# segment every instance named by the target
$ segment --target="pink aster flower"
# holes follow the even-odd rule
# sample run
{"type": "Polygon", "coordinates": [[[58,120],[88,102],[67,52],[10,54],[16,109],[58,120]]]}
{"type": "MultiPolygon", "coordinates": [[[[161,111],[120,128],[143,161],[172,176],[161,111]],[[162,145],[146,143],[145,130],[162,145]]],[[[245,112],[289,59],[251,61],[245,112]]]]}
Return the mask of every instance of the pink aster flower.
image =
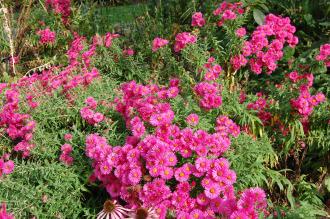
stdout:
{"type": "Polygon", "coordinates": [[[198,124],[199,120],[199,118],[197,114],[191,114],[186,118],[186,122],[191,125],[194,126],[196,126],[198,124]]]}
{"type": "Polygon", "coordinates": [[[236,33],[236,36],[241,37],[245,36],[246,34],[246,29],[244,27],[240,27],[242,28],[237,29],[235,33],[236,33]]]}
{"type": "Polygon", "coordinates": [[[187,32],[183,32],[176,35],[174,49],[175,52],[179,52],[183,49],[189,44],[193,44],[196,43],[197,39],[197,37],[193,35],[192,34],[187,32]]]}
{"type": "Polygon", "coordinates": [[[142,174],[141,170],[137,168],[133,169],[129,172],[129,173],[128,177],[130,182],[131,182],[132,185],[136,185],[140,182],[142,174]]]}
{"type": "Polygon", "coordinates": [[[72,134],[68,133],[67,132],[64,136],[65,141],[69,141],[72,140],[72,134]]]}
{"type": "Polygon", "coordinates": [[[123,55],[128,56],[133,56],[135,53],[133,49],[129,48],[124,50],[123,51],[123,55]]]}
{"type": "Polygon", "coordinates": [[[95,123],[99,123],[103,121],[104,119],[104,115],[101,113],[98,112],[93,115],[93,119],[95,123]]]}
{"type": "Polygon", "coordinates": [[[215,183],[212,183],[206,187],[204,191],[204,192],[206,196],[207,197],[211,199],[213,199],[217,198],[220,194],[220,188],[219,184],[215,183]]]}
{"type": "Polygon", "coordinates": [[[188,175],[187,171],[183,170],[185,169],[181,167],[182,168],[178,168],[175,172],[175,179],[180,182],[184,182],[188,180],[189,178],[189,173],[188,175]]]}
{"type": "Polygon", "coordinates": [[[210,168],[210,162],[207,158],[203,157],[200,157],[196,159],[195,163],[196,169],[200,172],[207,172],[210,168]]]}
{"type": "Polygon", "coordinates": [[[5,174],[9,174],[13,172],[15,165],[13,161],[12,160],[8,160],[10,161],[4,162],[2,169],[2,172],[5,174]]]}
{"type": "Polygon", "coordinates": [[[39,42],[42,44],[53,43],[55,42],[55,38],[56,36],[55,32],[52,32],[49,28],[45,28],[47,29],[37,31],[37,35],[38,34],[40,38],[39,42]]]}
{"type": "Polygon", "coordinates": [[[190,217],[193,219],[204,219],[205,217],[204,212],[202,212],[202,211],[198,209],[194,209],[194,210],[190,212],[190,217]]]}
{"type": "Polygon", "coordinates": [[[226,20],[232,20],[236,19],[236,15],[233,11],[229,10],[225,10],[222,16],[223,19],[226,20]]]}
{"type": "Polygon", "coordinates": [[[97,102],[94,98],[90,96],[91,97],[87,97],[85,101],[85,104],[87,104],[87,106],[94,110],[95,110],[97,106],[97,102]]]}
{"type": "Polygon", "coordinates": [[[154,39],[152,43],[152,51],[155,52],[159,49],[163,47],[168,44],[168,40],[160,38],[158,38],[158,37],[154,39]]]}
{"type": "Polygon", "coordinates": [[[195,12],[192,16],[192,22],[191,24],[194,28],[196,26],[201,27],[205,25],[205,21],[203,17],[203,14],[200,12],[195,12]]]}
{"type": "Polygon", "coordinates": [[[173,176],[173,169],[169,167],[165,167],[161,170],[160,174],[161,178],[166,179],[164,180],[168,180],[172,178],[173,176]]]}

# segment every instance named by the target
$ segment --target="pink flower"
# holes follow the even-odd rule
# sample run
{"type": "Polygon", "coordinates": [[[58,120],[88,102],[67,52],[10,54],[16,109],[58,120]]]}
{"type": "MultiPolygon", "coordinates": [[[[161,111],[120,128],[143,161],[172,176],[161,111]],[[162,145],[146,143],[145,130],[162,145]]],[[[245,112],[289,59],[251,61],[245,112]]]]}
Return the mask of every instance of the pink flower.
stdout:
{"type": "Polygon", "coordinates": [[[50,5],[54,10],[56,14],[60,14],[62,18],[62,20],[64,24],[68,24],[68,19],[71,13],[71,0],[46,0],[46,4],[47,6],[50,5]]]}
{"type": "Polygon", "coordinates": [[[6,205],[7,204],[3,203],[0,209],[0,218],[3,219],[13,219],[15,218],[13,214],[9,214],[6,210],[6,205]]]}
{"type": "Polygon", "coordinates": [[[109,162],[106,161],[100,164],[100,170],[103,175],[107,175],[111,173],[112,169],[112,167],[109,163],[109,162]]]}
{"type": "Polygon", "coordinates": [[[233,57],[232,57],[230,61],[234,69],[237,70],[241,68],[241,67],[246,65],[247,63],[247,59],[242,55],[238,55],[233,57]]]}
{"type": "Polygon", "coordinates": [[[196,169],[200,172],[207,172],[210,168],[210,162],[207,158],[201,157],[200,157],[196,159],[195,163],[196,169]]]}
{"type": "Polygon", "coordinates": [[[195,210],[191,211],[190,216],[190,218],[197,219],[204,219],[205,217],[204,213],[200,210],[198,209],[193,209],[195,210]]]}
{"type": "Polygon", "coordinates": [[[136,168],[137,169],[132,169],[129,173],[128,177],[132,185],[136,185],[140,182],[142,174],[141,170],[136,168]]]}
{"type": "Polygon", "coordinates": [[[155,52],[159,49],[163,47],[168,44],[168,40],[167,40],[160,38],[159,39],[158,37],[154,39],[152,43],[152,51],[155,52]]]}
{"type": "Polygon", "coordinates": [[[223,19],[226,20],[232,20],[236,19],[236,15],[233,11],[229,10],[225,10],[222,16],[223,19]]]}
{"type": "Polygon", "coordinates": [[[50,44],[55,42],[55,38],[56,36],[55,32],[50,31],[50,29],[48,28],[44,29],[46,30],[41,30],[37,31],[37,33],[40,37],[39,43],[40,42],[42,44],[50,43],[50,44]]]}
{"type": "Polygon", "coordinates": [[[103,121],[104,119],[104,115],[101,113],[98,112],[93,115],[93,119],[95,123],[99,123],[103,121]]]}
{"type": "Polygon", "coordinates": [[[215,183],[212,183],[206,187],[204,191],[204,192],[206,196],[207,197],[211,199],[213,199],[217,198],[220,194],[220,188],[219,184],[215,183]]]}
{"type": "Polygon", "coordinates": [[[87,97],[85,101],[85,104],[87,104],[87,106],[94,110],[96,109],[97,105],[97,101],[92,97],[87,97]]]}
{"type": "Polygon", "coordinates": [[[178,168],[175,172],[175,179],[180,182],[184,182],[188,180],[189,178],[189,173],[186,173],[188,172],[183,169],[185,168],[180,167],[182,168],[178,168]]]}
{"type": "Polygon", "coordinates": [[[10,161],[4,162],[2,169],[2,172],[5,174],[9,174],[13,172],[15,165],[13,161],[12,160],[8,160],[10,161]]]}
{"type": "Polygon", "coordinates": [[[112,40],[119,37],[121,35],[117,34],[113,34],[108,32],[107,34],[106,32],[105,39],[105,45],[107,48],[111,46],[112,44],[112,40]]]}
{"type": "Polygon", "coordinates": [[[230,216],[230,219],[247,219],[251,218],[244,212],[246,211],[237,211],[233,212],[230,216]]]}
{"type": "Polygon", "coordinates": [[[246,34],[246,29],[244,27],[240,27],[242,28],[237,29],[235,33],[236,33],[236,36],[241,37],[245,36],[246,34]]]}
{"type": "Polygon", "coordinates": [[[64,137],[65,141],[69,141],[72,140],[72,134],[68,133],[64,135],[64,137]]]}
{"type": "Polygon", "coordinates": [[[199,118],[197,114],[191,114],[186,118],[186,122],[190,125],[195,126],[198,124],[199,120],[199,118]]]}
{"type": "Polygon", "coordinates": [[[192,22],[191,24],[194,28],[196,26],[201,27],[205,25],[205,21],[203,17],[203,14],[200,12],[195,12],[192,16],[192,22]]]}
{"type": "Polygon", "coordinates": [[[295,83],[298,81],[299,77],[299,75],[297,71],[294,71],[290,73],[289,74],[288,76],[291,81],[295,83]]]}
{"type": "Polygon", "coordinates": [[[161,170],[160,174],[161,178],[166,179],[164,180],[168,180],[172,178],[173,176],[173,169],[169,167],[165,167],[161,170]]]}
{"type": "Polygon", "coordinates": [[[197,39],[197,37],[193,35],[192,34],[187,32],[183,32],[176,35],[174,49],[175,52],[179,52],[183,49],[189,44],[193,44],[196,43],[197,39]]]}
{"type": "Polygon", "coordinates": [[[129,48],[124,50],[123,51],[123,55],[129,56],[133,56],[135,53],[133,49],[129,48]]]}
{"type": "Polygon", "coordinates": [[[321,45],[320,49],[320,53],[317,55],[315,59],[318,61],[323,61],[328,68],[330,65],[330,44],[323,44],[325,45],[321,45]]]}
{"type": "Polygon", "coordinates": [[[61,151],[67,153],[71,153],[72,151],[73,150],[71,145],[69,144],[63,144],[61,147],[61,151]]]}

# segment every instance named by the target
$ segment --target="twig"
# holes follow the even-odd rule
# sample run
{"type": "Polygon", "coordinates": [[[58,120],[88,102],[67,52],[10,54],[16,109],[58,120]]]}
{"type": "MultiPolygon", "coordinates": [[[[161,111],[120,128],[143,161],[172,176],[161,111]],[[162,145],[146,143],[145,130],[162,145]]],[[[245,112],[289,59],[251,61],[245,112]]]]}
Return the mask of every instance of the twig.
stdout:
{"type": "Polygon", "coordinates": [[[14,49],[12,36],[11,31],[9,24],[8,18],[7,17],[8,13],[8,9],[5,6],[3,0],[0,0],[1,6],[2,8],[0,9],[3,13],[4,20],[3,27],[5,31],[8,36],[9,39],[10,53],[12,60],[11,60],[12,62],[13,74],[16,75],[15,63],[14,54],[14,49]]]}
{"type": "Polygon", "coordinates": [[[31,72],[35,71],[36,70],[40,70],[38,71],[43,70],[45,70],[43,69],[49,68],[49,67],[51,63],[52,62],[47,62],[49,63],[46,63],[40,66],[38,66],[29,70],[25,73],[25,77],[26,76],[31,72]]]}

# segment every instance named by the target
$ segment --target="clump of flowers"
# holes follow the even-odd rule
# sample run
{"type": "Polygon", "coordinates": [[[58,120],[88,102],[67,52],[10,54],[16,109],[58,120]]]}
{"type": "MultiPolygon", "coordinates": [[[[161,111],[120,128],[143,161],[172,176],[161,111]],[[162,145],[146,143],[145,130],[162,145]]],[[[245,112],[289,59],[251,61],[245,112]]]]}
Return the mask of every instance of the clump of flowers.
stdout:
{"type": "Polygon", "coordinates": [[[271,113],[266,111],[267,108],[269,108],[269,104],[267,102],[267,98],[263,96],[264,95],[260,92],[256,94],[258,98],[256,101],[248,103],[247,105],[247,109],[252,110],[254,110],[258,112],[258,116],[265,126],[265,124],[270,120],[272,116],[271,113]]]}
{"type": "Polygon", "coordinates": [[[236,70],[245,65],[249,63],[250,67],[253,72],[257,74],[261,74],[264,68],[267,74],[271,74],[277,67],[277,63],[283,56],[283,49],[286,42],[290,47],[294,47],[298,42],[298,38],[294,35],[296,28],[290,24],[290,20],[288,17],[284,18],[270,14],[265,17],[265,24],[258,26],[256,30],[252,34],[250,41],[245,41],[242,50],[242,54],[232,57],[231,62],[236,70]]]}
{"type": "Polygon", "coordinates": [[[126,56],[132,56],[136,53],[135,52],[133,49],[129,48],[128,49],[124,49],[123,51],[123,55],[126,56]]]}
{"type": "Polygon", "coordinates": [[[97,107],[97,101],[92,97],[88,97],[85,101],[85,102],[87,106],[82,108],[80,111],[80,114],[82,118],[92,125],[95,125],[101,122],[105,119],[105,117],[102,113],[98,112],[95,112],[95,111],[97,107]]]}
{"type": "Polygon", "coordinates": [[[157,37],[157,38],[154,39],[152,43],[152,51],[155,52],[159,49],[163,47],[168,44],[168,40],[157,37]]]}
{"type": "Polygon", "coordinates": [[[192,21],[191,25],[194,27],[203,27],[205,24],[205,19],[203,18],[203,14],[200,12],[195,12],[192,16],[192,21]]]}
{"type": "Polygon", "coordinates": [[[242,7],[242,3],[240,2],[234,3],[230,3],[223,1],[217,9],[213,11],[213,15],[218,16],[222,17],[221,18],[218,22],[218,25],[219,27],[223,25],[223,23],[227,20],[234,20],[236,19],[238,15],[240,15],[244,13],[244,9],[242,7]]]}
{"type": "Polygon", "coordinates": [[[71,13],[71,0],[46,0],[46,5],[48,5],[54,10],[56,14],[60,14],[62,18],[62,20],[64,24],[68,24],[68,19],[71,13]]]}
{"type": "Polygon", "coordinates": [[[72,165],[73,161],[73,157],[72,159],[71,154],[72,150],[73,150],[71,145],[66,143],[61,146],[61,150],[60,161],[61,161],[65,164],[69,166],[72,165]]]}
{"type": "Polygon", "coordinates": [[[37,33],[39,36],[40,37],[39,42],[42,44],[47,44],[47,43],[51,44],[55,42],[56,36],[55,32],[51,31],[49,28],[45,28],[47,29],[37,31],[37,33]]]}
{"type": "MultiPolygon", "coordinates": [[[[22,152],[22,157],[27,158],[30,154],[31,150],[36,146],[32,144],[33,134],[37,123],[32,119],[31,112],[38,107],[43,97],[50,96],[57,91],[66,97],[69,101],[73,101],[72,94],[72,90],[79,86],[88,86],[95,79],[99,76],[98,70],[94,68],[89,70],[83,62],[82,54],[81,53],[84,48],[83,41],[84,39],[76,34],[75,39],[72,43],[70,48],[67,53],[69,57],[69,65],[58,71],[60,67],[53,67],[40,73],[35,73],[29,76],[25,76],[19,79],[17,82],[9,84],[3,83],[0,84],[0,92],[3,96],[3,104],[0,110],[0,126],[2,135],[6,135],[14,142],[13,150],[17,152],[22,152]],[[22,113],[22,106],[26,106],[24,112],[30,112],[28,113],[22,113]]],[[[11,162],[7,161],[6,164],[6,170],[1,172],[11,172],[13,166],[11,162]]]]}
{"type": "Polygon", "coordinates": [[[204,109],[209,110],[216,108],[218,108],[222,103],[222,98],[220,94],[220,91],[219,84],[215,83],[201,82],[194,87],[194,91],[195,91],[200,100],[199,101],[200,106],[204,109]]]}
{"type": "Polygon", "coordinates": [[[322,93],[318,93],[315,95],[311,95],[309,91],[309,87],[305,85],[302,85],[300,88],[300,92],[299,96],[295,99],[292,99],[291,102],[291,106],[298,111],[298,113],[302,116],[309,116],[312,112],[314,107],[321,103],[325,101],[325,95],[322,93]]]}
{"type": "Polygon", "coordinates": [[[183,32],[176,35],[174,49],[175,52],[179,52],[183,49],[189,44],[193,44],[196,43],[197,39],[197,37],[196,36],[192,34],[187,32],[183,32]]]}
{"type": "Polygon", "coordinates": [[[205,67],[206,73],[204,75],[204,80],[207,81],[212,81],[217,79],[222,71],[222,67],[218,64],[215,63],[215,59],[214,57],[210,57],[207,61],[206,65],[205,63],[204,65],[204,69],[205,67]]]}
{"type": "Polygon", "coordinates": [[[323,61],[328,68],[330,65],[330,44],[323,44],[325,45],[321,45],[319,54],[316,56],[316,60],[319,61],[323,61]]]}
{"type": "MultiPolygon", "coordinates": [[[[240,134],[240,127],[226,116],[219,116],[216,122],[215,133],[209,133],[203,130],[194,130],[190,128],[181,128],[173,123],[174,113],[167,99],[176,98],[167,95],[168,91],[178,84],[176,80],[172,80],[169,88],[162,88],[152,84],[144,86],[132,81],[122,85],[123,98],[115,100],[117,104],[116,110],[121,113],[126,121],[127,128],[131,130],[133,135],[128,137],[124,145],[112,147],[108,144],[106,139],[98,134],[92,134],[86,137],[86,155],[93,160],[93,177],[100,181],[107,190],[111,197],[124,200],[129,208],[136,209],[154,209],[161,218],[165,218],[168,210],[174,212],[177,218],[187,217],[208,218],[225,217],[234,219],[237,214],[246,218],[250,215],[256,215],[266,207],[266,195],[262,189],[254,188],[243,191],[242,196],[236,197],[233,185],[236,181],[236,174],[230,167],[229,161],[222,155],[229,149],[231,142],[231,136],[236,137],[240,134]],[[196,196],[190,196],[193,192],[196,196]],[[142,128],[143,132],[138,131],[142,128]]],[[[195,125],[198,120],[198,116],[193,114],[186,118],[191,125],[195,125]]],[[[211,90],[215,87],[206,87],[211,90]]]]}
{"type": "Polygon", "coordinates": [[[119,34],[111,33],[107,32],[109,33],[106,33],[105,38],[105,47],[111,47],[112,43],[112,40],[116,38],[119,38],[120,35],[119,34]]]}

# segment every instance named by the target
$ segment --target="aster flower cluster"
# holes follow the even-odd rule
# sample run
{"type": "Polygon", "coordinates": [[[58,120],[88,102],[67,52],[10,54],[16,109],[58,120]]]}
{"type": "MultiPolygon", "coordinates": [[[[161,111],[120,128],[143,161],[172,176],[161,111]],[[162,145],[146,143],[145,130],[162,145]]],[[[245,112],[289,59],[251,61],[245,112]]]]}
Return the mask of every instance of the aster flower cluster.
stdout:
{"type": "Polygon", "coordinates": [[[296,99],[291,99],[291,107],[295,110],[303,117],[307,118],[312,112],[315,106],[316,106],[325,101],[325,96],[324,94],[320,92],[315,95],[311,95],[309,90],[312,85],[313,85],[314,77],[312,73],[306,73],[301,75],[296,71],[294,71],[289,73],[286,77],[294,84],[298,83],[300,84],[299,89],[299,95],[296,99]]]}
{"type": "MultiPolygon", "coordinates": [[[[168,100],[177,96],[179,83],[178,79],[172,79],[169,87],[161,88],[152,84],[144,86],[133,81],[122,84],[123,98],[115,100],[117,104],[116,110],[121,113],[126,121],[127,128],[132,131],[133,136],[129,136],[123,146],[111,147],[105,138],[97,134],[92,134],[86,137],[86,155],[93,160],[94,173],[90,178],[100,180],[112,198],[119,198],[125,201],[128,207],[135,209],[141,206],[155,209],[160,218],[165,218],[168,210],[175,212],[177,218],[191,217],[202,218],[214,218],[218,215],[233,218],[238,218],[234,215],[242,215],[246,217],[257,214],[266,207],[265,192],[257,188],[244,191],[240,198],[236,198],[233,185],[236,181],[236,174],[230,167],[229,161],[221,156],[229,149],[231,142],[230,136],[237,137],[240,133],[240,128],[232,120],[225,116],[219,116],[216,121],[215,133],[209,133],[203,130],[194,130],[190,128],[181,128],[173,123],[174,113],[168,100]],[[171,89],[175,88],[176,95],[172,95],[171,89]],[[196,196],[190,195],[197,192],[196,196]]],[[[193,125],[198,124],[198,117],[195,113],[187,117],[188,122],[193,125]]]]}
{"type": "Polygon", "coordinates": [[[87,97],[85,101],[85,103],[87,106],[81,109],[80,112],[81,117],[89,123],[89,124],[94,125],[95,125],[103,121],[105,117],[104,116],[103,114],[99,112],[95,112],[94,110],[96,110],[98,104],[96,100],[92,97],[87,97]]]}
{"type": "Polygon", "coordinates": [[[194,88],[195,93],[196,93],[199,98],[199,104],[202,108],[206,110],[209,110],[220,107],[222,103],[222,98],[220,94],[220,89],[219,87],[220,85],[216,83],[200,82],[194,88]]]}
{"type": "Polygon", "coordinates": [[[240,2],[234,3],[230,3],[223,1],[217,9],[213,11],[213,15],[218,16],[222,17],[221,18],[218,22],[217,24],[219,27],[223,25],[223,23],[227,20],[234,20],[236,19],[238,15],[242,15],[244,13],[244,9],[242,7],[242,3],[240,2]]]}
{"type": "Polygon", "coordinates": [[[205,24],[205,19],[203,18],[203,14],[200,12],[195,12],[192,16],[192,21],[191,25],[194,27],[203,27],[205,24]]]}
{"type": "Polygon", "coordinates": [[[266,111],[267,108],[269,108],[269,106],[266,99],[260,91],[257,95],[258,99],[255,101],[247,104],[247,109],[251,110],[255,110],[258,112],[258,116],[263,123],[265,125],[269,120],[270,122],[271,117],[272,117],[271,113],[266,111]]]}
{"type": "Polygon", "coordinates": [[[323,61],[327,67],[330,67],[330,44],[323,44],[325,45],[321,45],[319,54],[316,56],[316,60],[319,61],[323,61]]]}
{"type": "Polygon", "coordinates": [[[121,36],[118,34],[108,32],[107,34],[106,32],[105,39],[105,47],[109,48],[110,47],[112,46],[112,40],[116,38],[118,38],[121,36]]]}
{"type": "Polygon", "coordinates": [[[61,146],[61,154],[59,159],[65,164],[69,166],[72,165],[73,161],[73,158],[71,157],[71,153],[73,149],[71,145],[67,143],[66,143],[61,146]]]}
{"type": "MultiPolygon", "coordinates": [[[[22,157],[25,158],[29,156],[31,151],[35,146],[32,142],[34,129],[35,130],[36,124],[31,115],[34,109],[38,107],[42,98],[53,95],[55,92],[59,92],[66,97],[69,101],[73,101],[72,94],[74,94],[73,89],[79,86],[87,86],[95,79],[99,76],[98,70],[93,68],[90,72],[80,60],[83,43],[81,37],[76,36],[68,53],[70,63],[58,73],[57,70],[60,67],[54,67],[39,74],[35,73],[29,76],[25,76],[21,78],[15,83],[8,84],[4,83],[0,83],[0,94],[4,95],[3,104],[0,110],[0,122],[1,132],[6,133],[11,140],[16,143],[12,150],[18,152],[22,152],[22,157]],[[24,109],[24,112],[28,111],[30,113],[22,113],[24,109]],[[78,71],[83,73],[77,74],[78,71]]],[[[0,171],[5,174],[11,172],[14,166],[11,160],[6,162],[2,161],[1,168],[6,168],[0,171]]],[[[69,155],[68,150],[64,149],[64,154],[69,155]]],[[[62,159],[68,161],[69,164],[71,159],[62,159]]],[[[69,157],[62,155],[66,158],[69,157]]]]}
{"type": "Polygon", "coordinates": [[[20,93],[17,84],[12,84],[10,89],[5,90],[5,101],[1,109],[0,114],[0,127],[5,128],[5,131],[9,137],[9,138],[18,142],[14,148],[15,151],[23,151],[23,157],[29,156],[31,148],[35,148],[33,144],[29,143],[32,138],[34,129],[36,124],[29,114],[25,114],[19,113],[20,105],[19,107],[20,99],[20,93]]]}
{"type": "Polygon", "coordinates": [[[68,18],[70,17],[71,11],[71,0],[46,0],[46,5],[51,7],[55,12],[56,14],[60,14],[62,18],[62,20],[64,24],[68,24],[68,18]]]}
{"type": "Polygon", "coordinates": [[[252,71],[257,74],[261,74],[264,67],[266,71],[270,75],[277,67],[277,63],[283,56],[283,48],[286,42],[290,47],[295,47],[298,43],[298,38],[294,35],[296,28],[290,24],[290,20],[288,17],[284,18],[270,14],[265,17],[265,24],[258,26],[256,30],[253,32],[250,40],[244,42],[242,54],[232,57],[231,62],[235,70],[236,70],[244,66],[249,62],[252,71]],[[246,59],[249,58],[249,61],[246,59]],[[268,39],[272,39],[271,41],[268,39]]]}
{"type": "Polygon", "coordinates": [[[316,106],[325,101],[325,95],[322,93],[318,93],[315,95],[311,95],[309,91],[309,86],[303,85],[301,86],[300,87],[300,92],[299,96],[295,99],[292,99],[291,101],[291,105],[293,109],[297,110],[300,115],[304,117],[309,116],[312,112],[315,106],[316,106]]]}
{"type": "Polygon", "coordinates": [[[49,43],[50,44],[55,42],[56,36],[55,32],[51,31],[49,28],[45,28],[47,29],[37,31],[37,36],[38,34],[40,38],[39,41],[41,44],[45,44],[49,43]]]}
{"type": "Polygon", "coordinates": [[[152,51],[155,52],[159,49],[167,45],[169,42],[168,40],[157,37],[153,40],[152,45],[152,51]]]}
{"type": "Polygon", "coordinates": [[[210,57],[207,61],[207,62],[208,63],[204,64],[204,69],[205,67],[206,72],[204,76],[204,80],[207,81],[212,81],[217,79],[222,71],[222,67],[220,65],[215,63],[215,59],[214,57],[210,57]]]}
{"type": "Polygon", "coordinates": [[[186,32],[182,32],[182,33],[177,34],[175,39],[174,50],[175,52],[179,52],[183,49],[189,44],[193,44],[196,43],[197,39],[198,38],[194,35],[190,33],[186,32]]]}

